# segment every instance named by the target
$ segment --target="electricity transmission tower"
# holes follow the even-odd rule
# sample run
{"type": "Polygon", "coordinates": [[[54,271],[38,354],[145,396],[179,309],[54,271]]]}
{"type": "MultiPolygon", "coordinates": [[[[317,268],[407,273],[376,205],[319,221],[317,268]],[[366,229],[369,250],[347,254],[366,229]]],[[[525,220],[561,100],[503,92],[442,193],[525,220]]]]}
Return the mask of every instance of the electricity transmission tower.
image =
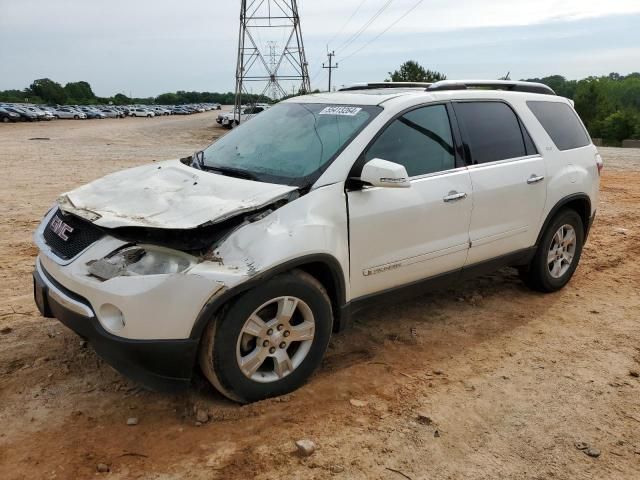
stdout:
{"type": "Polygon", "coordinates": [[[297,0],[241,0],[240,27],[237,60],[235,97],[236,119],[239,123],[239,110],[243,102],[243,96],[249,93],[248,85],[252,83],[262,85],[261,95],[277,100],[287,95],[288,87],[293,83],[294,90],[303,93],[310,91],[310,82],[303,42],[297,0]]]}

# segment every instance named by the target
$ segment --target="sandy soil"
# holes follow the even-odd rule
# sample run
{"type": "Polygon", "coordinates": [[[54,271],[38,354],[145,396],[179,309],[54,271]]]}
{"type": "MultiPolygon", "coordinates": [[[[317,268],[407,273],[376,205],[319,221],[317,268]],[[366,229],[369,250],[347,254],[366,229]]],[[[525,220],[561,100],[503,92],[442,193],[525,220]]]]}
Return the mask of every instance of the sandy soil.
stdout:
{"type": "Polygon", "coordinates": [[[527,291],[509,269],[395,306],[361,312],[352,329],[334,337],[322,369],[304,388],[287,397],[245,406],[229,404],[198,378],[188,393],[174,397],[147,392],[117,374],[58,322],[40,318],[31,299],[31,270],[36,253],[30,234],[58,194],[114,170],[151,161],[189,154],[221,133],[211,112],[188,117],[39,123],[0,126],[0,426],[0,479],[83,479],[96,477],[157,479],[334,478],[357,479],[640,479],[640,258],[640,150],[600,149],[607,163],[598,217],[576,275],[565,290],[548,296],[527,291]],[[305,460],[295,454],[294,440],[313,439],[319,449],[305,460]],[[602,453],[595,459],[576,448],[575,442],[586,442],[602,453]],[[212,420],[197,427],[195,410],[208,410],[212,420]],[[110,473],[96,473],[98,463],[107,464],[110,473]],[[138,417],[139,425],[126,426],[129,417],[138,417]]]}

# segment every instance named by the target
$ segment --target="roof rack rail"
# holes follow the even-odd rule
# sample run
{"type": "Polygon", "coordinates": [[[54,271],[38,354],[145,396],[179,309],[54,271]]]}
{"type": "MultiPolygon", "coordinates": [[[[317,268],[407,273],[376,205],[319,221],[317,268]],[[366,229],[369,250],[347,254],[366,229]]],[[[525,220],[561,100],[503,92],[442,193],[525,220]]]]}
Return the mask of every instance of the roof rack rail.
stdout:
{"type": "Polygon", "coordinates": [[[363,83],[357,83],[340,88],[338,91],[365,90],[373,89],[398,88],[427,88],[434,84],[427,82],[367,82],[363,83]]]}
{"type": "Polygon", "coordinates": [[[425,90],[430,92],[437,91],[477,89],[502,90],[553,95],[556,95],[555,91],[546,85],[540,83],[519,81],[501,80],[444,80],[432,84],[425,90]]]}

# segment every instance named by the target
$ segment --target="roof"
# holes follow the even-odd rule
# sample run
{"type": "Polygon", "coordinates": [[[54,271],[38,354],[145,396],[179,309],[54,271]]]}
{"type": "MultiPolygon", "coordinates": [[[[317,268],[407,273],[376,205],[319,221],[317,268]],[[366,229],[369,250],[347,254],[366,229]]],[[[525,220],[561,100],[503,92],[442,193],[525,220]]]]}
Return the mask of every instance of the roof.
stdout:
{"type": "Polygon", "coordinates": [[[367,83],[346,87],[336,92],[328,92],[308,95],[289,99],[290,102],[318,103],[325,103],[341,105],[380,105],[394,99],[413,97],[420,97],[424,101],[482,98],[507,98],[511,96],[518,96],[537,97],[542,95],[549,100],[562,98],[556,96],[554,91],[545,85],[531,82],[488,80],[456,80],[436,82],[432,84],[410,83],[367,83]]]}
{"type": "Polygon", "coordinates": [[[290,98],[285,102],[300,103],[323,103],[343,105],[369,105],[373,106],[378,105],[390,99],[422,92],[424,92],[424,89],[382,89],[378,90],[360,90],[317,93],[303,96],[290,98]]]}

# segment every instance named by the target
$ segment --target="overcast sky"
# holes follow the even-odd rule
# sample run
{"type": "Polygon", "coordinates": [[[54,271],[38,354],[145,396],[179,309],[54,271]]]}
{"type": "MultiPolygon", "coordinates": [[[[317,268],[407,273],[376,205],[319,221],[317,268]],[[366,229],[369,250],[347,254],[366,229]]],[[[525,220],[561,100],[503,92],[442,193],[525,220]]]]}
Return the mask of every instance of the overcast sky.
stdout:
{"type": "MultiPolygon", "coordinates": [[[[327,47],[335,49],[339,67],[334,76],[336,84],[382,80],[405,60],[414,59],[429,68],[444,72],[451,78],[496,78],[510,72],[513,79],[556,74],[576,78],[613,72],[626,73],[640,70],[640,0],[430,0],[299,0],[302,27],[313,88],[326,88],[326,71],[321,69],[327,47]],[[354,41],[348,41],[386,4],[386,8],[354,41]],[[377,40],[370,42],[417,3],[416,8],[377,40]]],[[[23,88],[36,78],[48,77],[61,83],[82,80],[90,82],[96,94],[106,96],[120,92],[140,97],[178,90],[231,91],[234,87],[240,0],[0,0],[0,89],[23,88]]],[[[261,35],[259,41],[264,45],[270,38],[261,35]]],[[[281,31],[275,42],[284,44],[281,31]]]]}

